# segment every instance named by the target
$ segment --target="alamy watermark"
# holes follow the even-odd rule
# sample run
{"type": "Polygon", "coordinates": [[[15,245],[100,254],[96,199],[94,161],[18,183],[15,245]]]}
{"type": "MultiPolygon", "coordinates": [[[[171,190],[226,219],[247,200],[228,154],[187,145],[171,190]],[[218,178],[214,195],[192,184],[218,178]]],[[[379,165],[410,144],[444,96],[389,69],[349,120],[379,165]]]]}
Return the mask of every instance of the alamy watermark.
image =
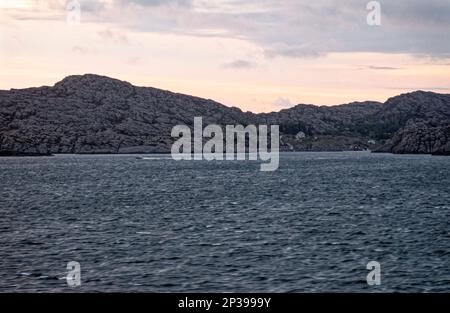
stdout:
{"type": "Polygon", "coordinates": [[[367,283],[369,286],[380,285],[381,285],[381,266],[379,262],[375,261],[371,261],[366,265],[367,270],[370,270],[366,278],[367,283]]]}
{"type": "Polygon", "coordinates": [[[211,124],[203,128],[203,122],[202,117],[194,117],[194,135],[192,141],[191,129],[186,125],[177,125],[172,128],[171,136],[178,139],[172,144],[171,153],[173,159],[178,161],[183,160],[248,160],[254,160],[269,161],[260,165],[260,171],[274,171],[278,169],[279,163],[279,125],[270,125],[270,151],[268,139],[269,134],[267,125],[248,125],[245,127],[242,125],[225,125],[225,150],[224,147],[224,136],[222,127],[215,124],[211,124]],[[204,145],[203,139],[209,139],[204,145]]]}
{"type": "Polygon", "coordinates": [[[67,267],[66,267],[68,271],[66,278],[67,285],[70,287],[77,287],[81,285],[81,268],[80,263],[75,261],[72,261],[67,263],[67,267]]]}
{"type": "Polygon", "coordinates": [[[380,26],[381,24],[381,5],[379,1],[370,1],[369,3],[368,1],[366,8],[370,11],[367,16],[366,20],[368,25],[371,26],[380,26]]]}
{"type": "Polygon", "coordinates": [[[81,5],[79,1],[75,0],[72,0],[68,1],[66,6],[67,14],[66,20],[67,24],[72,25],[76,25],[81,23],[81,5]]]}

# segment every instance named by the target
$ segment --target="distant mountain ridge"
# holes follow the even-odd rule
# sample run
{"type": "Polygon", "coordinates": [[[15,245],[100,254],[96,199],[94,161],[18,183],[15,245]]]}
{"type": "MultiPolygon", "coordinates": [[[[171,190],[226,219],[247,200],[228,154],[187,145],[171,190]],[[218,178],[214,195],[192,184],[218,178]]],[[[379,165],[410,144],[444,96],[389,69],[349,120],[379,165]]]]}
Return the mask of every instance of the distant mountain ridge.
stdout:
{"type": "Polygon", "coordinates": [[[205,124],[280,124],[281,150],[313,151],[372,150],[382,152],[447,154],[450,150],[450,137],[447,130],[450,123],[450,95],[419,91],[396,96],[383,103],[368,101],[329,107],[324,106],[300,105],[277,112],[256,114],[225,106],[214,101],[149,87],[136,87],[127,82],[98,75],[88,74],[67,77],[53,86],[0,91],[0,154],[55,153],[145,153],[168,152],[174,139],[170,136],[172,126],[182,124],[192,126],[194,116],[202,116],[205,124]]]}

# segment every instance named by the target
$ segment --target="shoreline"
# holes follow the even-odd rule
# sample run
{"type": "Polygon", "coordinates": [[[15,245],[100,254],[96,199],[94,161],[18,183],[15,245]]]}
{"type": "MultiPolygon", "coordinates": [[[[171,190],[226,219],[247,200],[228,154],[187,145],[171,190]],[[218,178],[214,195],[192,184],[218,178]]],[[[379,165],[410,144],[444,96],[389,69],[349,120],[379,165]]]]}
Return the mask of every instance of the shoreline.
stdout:
{"type": "MultiPolygon", "coordinates": [[[[4,151],[0,151],[0,158],[5,157],[54,157],[60,155],[66,155],[89,156],[98,156],[103,155],[107,156],[114,155],[131,155],[135,156],[144,155],[171,155],[171,152],[141,152],[119,153],[98,152],[86,153],[30,153],[22,152],[4,151]]],[[[380,154],[403,155],[418,155],[441,156],[450,156],[450,152],[444,152],[422,153],[396,153],[380,151],[356,150],[326,150],[328,151],[320,150],[296,151],[288,150],[278,152],[282,153],[333,153],[356,152],[364,152],[374,154],[380,154]]]]}
{"type": "Polygon", "coordinates": [[[0,151],[0,157],[50,157],[55,155],[51,153],[30,153],[24,152],[6,151],[0,151]]]}

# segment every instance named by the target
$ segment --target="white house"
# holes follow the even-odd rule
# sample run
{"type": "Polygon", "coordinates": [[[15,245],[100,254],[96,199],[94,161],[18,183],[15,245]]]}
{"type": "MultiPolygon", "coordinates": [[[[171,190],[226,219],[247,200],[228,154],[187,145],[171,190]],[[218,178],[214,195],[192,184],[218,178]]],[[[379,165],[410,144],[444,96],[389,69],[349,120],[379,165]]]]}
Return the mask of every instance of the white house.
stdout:
{"type": "Polygon", "coordinates": [[[295,136],[297,140],[300,140],[306,138],[306,134],[304,132],[300,131],[301,132],[298,132],[296,136],[295,136]]]}

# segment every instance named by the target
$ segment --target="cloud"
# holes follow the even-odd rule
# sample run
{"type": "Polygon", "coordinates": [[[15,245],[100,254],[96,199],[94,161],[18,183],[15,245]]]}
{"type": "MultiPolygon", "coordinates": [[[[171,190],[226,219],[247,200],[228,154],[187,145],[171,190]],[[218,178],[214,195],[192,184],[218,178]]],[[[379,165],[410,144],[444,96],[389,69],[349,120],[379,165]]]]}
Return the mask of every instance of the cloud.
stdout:
{"type": "Polygon", "coordinates": [[[134,65],[138,64],[141,60],[141,58],[139,57],[130,57],[124,62],[129,65],[134,65]]]}
{"type": "Polygon", "coordinates": [[[450,91],[450,86],[447,87],[443,86],[399,86],[395,87],[389,86],[391,87],[387,87],[384,89],[395,90],[400,90],[404,91],[406,90],[410,90],[417,91],[415,90],[433,91],[437,92],[446,91],[450,91]]]}
{"type": "Polygon", "coordinates": [[[160,6],[173,6],[190,7],[192,3],[192,1],[191,0],[117,0],[115,1],[123,5],[127,5],[134,4],[142,6],[147,6],[151,7],[160,6]]]}
{"type": "Polygon", "coordinates": [[[105,9],[108,3],[108,0],[25,0],[31,8],[36,9],[45,9],[49,11],[65,11],[69,5],[78,2],[82,11],[89,12],[97,12],[103,9],[105,9]]]}
{"type": "Polygon", "coordinates": [[[382,66],[377,66],[371,65],[369,66],[365,66],[364,69],[377,70],[399,70],[403,68],[398,67],[382,66]]]}
{"type": "Polygon", "coordinates": [[[72,52],[76,53],[77,54],[86,54],[88,51],[85,47],[77,45],[72,47],[72,52]]]}
{"type": "Polygon", "coordinates": [[[104,29],[106,30],[99,31],[98,34],[100,37],[107,41],[110,41],[119,44],[128,44],[129,42],[128,36],[120,31],[118,31],[110,29],[104,29]]]}
{"type": "MultiPolygon", "coordinates": [[[[115,24],[114,27],[146,32],[153,32],[201,36],[211,36],[241,39],[259,45],[267,58],[279,56],[295,58],[316,57],[335,52],[358,52],[399,53],[430,56],[436,58],[448,58],[450,54],[450,42],[448,32],[450,28],[450,5],[448,0],[381,0],[381,26],[369,26],[366,21],[368,0],[348,0],[344,1],[326,0],[136,0],[81,0],[83,20],[93,22],[115,24]]],[[[34,0],[40,3],[51,4],[53,8],[58,7],[59,0],[34,0]]],[[[59,6],[59,14],[64,13],[65,7],[59,6]]],[[[35,19],[44,18],[35,13],[35,19]]]]}
{"type": "Polygon", "coordinates": [[[231,62],[222,64],[222,67],[228,69],[250,69],[255,67],[256,66],[254,63],[244,60],[236,60],[231,62]]]}
{"type": "Polygon", "coordinates": [[[272,58],[280,56],[290,57],[297,58],[317,58],[322,56],[326,53],[318,51],[320,49],[315,49],[306,45],[298,45],[290,46],[286,44],[281,45],[275,45],[272,47],[264,50],[264,55],[269,58],[272,58]]]}
{"type": "Polygon", "coordinates": [[[293,107],[294,105],[291,101],[291,100],[287,98],[283,98],[281,97],[272,102],[274,105],[280,107],[286,108],[293,107]]]}

